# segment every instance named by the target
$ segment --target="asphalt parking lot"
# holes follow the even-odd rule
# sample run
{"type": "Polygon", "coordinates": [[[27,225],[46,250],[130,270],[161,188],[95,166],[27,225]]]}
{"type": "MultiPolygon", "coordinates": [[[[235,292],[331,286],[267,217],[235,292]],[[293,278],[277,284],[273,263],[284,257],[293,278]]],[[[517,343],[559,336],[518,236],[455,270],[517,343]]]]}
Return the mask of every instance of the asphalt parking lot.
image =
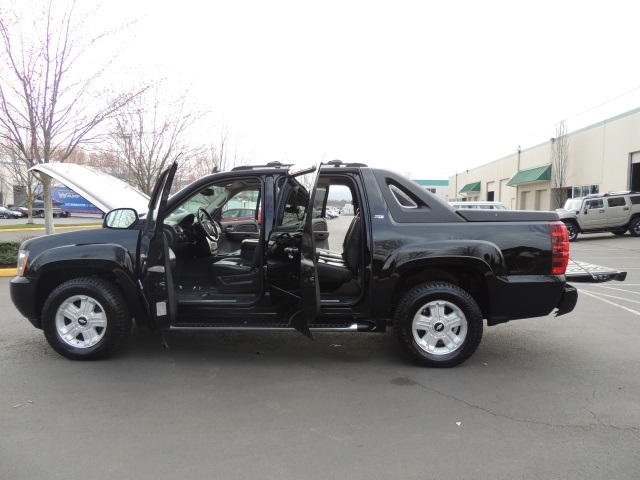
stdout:
{"type": "Polygon", "coordinates": [[[0,352],[0,479],[217,478],[476,479],[639,479],[640,453],[640,239],[605,235],[582,236],[572,244],[572,258],[629,271],[626,282],[579,286],[580,296],[576,310],[567,316],[522,320],[486,329],[480,348],[470,360],[455,369],[439,370],[416,367],[402,355],[391,330],[385,334],[318,334],[315,343],[296,333],[179,332],[166,335],[171,349],[164,351],[156,335],[134,331],[126,347],[112,359],[96,362],[72,362],[57,355],[47,345],[42,334],[18,314],[9,300],[8,278],[0,278],[0,300],[4,306],[0,352]]]}

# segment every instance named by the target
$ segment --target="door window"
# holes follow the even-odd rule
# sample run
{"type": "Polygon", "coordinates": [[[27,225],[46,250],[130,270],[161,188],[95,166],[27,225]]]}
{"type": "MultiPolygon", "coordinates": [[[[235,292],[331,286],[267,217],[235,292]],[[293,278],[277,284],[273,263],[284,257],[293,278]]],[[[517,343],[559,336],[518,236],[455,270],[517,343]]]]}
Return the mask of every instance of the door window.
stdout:
{"type": "Polygon", "coordinates": [[[617,207],[624,206],[626,205],[625,198],[623,197],[616,197],[614,198],[610,198],[606,201],[608,201],[608,206],[611,207],[617,207]]]}
{"type": "Polygon", "coordinates": [[[599,200],[591,200],[587,202],[587,208],[590,209],[600,209],[604,208],[604,203],[602,199],[597,199],[599,200]]]}

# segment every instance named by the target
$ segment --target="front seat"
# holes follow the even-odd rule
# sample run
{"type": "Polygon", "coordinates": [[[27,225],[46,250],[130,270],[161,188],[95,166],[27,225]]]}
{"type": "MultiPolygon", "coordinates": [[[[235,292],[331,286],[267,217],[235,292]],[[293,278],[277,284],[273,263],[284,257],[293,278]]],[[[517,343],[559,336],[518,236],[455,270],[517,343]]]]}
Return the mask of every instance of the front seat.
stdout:
{"type": "Polygon", "coordinates": [[[213,278],[235,275],[243,275],[251,273],[258,264],[260,252],[259,243],[259,239],[244,239],[241,244],[240,254],[236,255],[228,256],[213,262],[210,266],[210,273],[213,278]]]}

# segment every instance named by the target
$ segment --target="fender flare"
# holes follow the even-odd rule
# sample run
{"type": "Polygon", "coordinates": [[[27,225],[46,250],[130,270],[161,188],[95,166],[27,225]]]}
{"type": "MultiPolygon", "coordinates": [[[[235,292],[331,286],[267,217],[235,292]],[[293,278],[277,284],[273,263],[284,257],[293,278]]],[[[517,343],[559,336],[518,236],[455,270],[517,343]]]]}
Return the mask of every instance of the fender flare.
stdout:
{"type": "Polygon", "coordinates": [[[481,276],[487,280],[487,285],[490,289],[492,281],[507,274],[506,262],[501,250],[494,243],[478,240],[457,240],[447,240],[417,244],[401,248],[393,252],[384,263],[379,273],[376,291],[373,297],[373,311],[385,311],[384,305],[389,305],[397,284],[406,272],[410,270],[457,266],[470,268],[477,271],[481,276]]]}
{"type": "Polygon", "coordinates": [[[101,271],[107,273],[117,279],[120,283],[132,316],[143,321],[148,316],[138,293],[138,287],[134,261],[129,251],[121,245],[110,243],[103,244],[92,244],[70,245],[50,249],[42,252],[30,261],[25,275],[37,279],[40,286],[44,278],[51,274],[59,272],[72,273],[74,269],[101,271]]]}

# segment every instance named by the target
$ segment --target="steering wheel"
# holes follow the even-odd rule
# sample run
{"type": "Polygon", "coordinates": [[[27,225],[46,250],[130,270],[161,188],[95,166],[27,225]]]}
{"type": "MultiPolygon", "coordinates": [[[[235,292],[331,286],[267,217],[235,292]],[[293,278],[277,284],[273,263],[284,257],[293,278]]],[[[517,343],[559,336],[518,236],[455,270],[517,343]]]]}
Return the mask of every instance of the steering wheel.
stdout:
{"type": "Polygon", "coordinates": [[[221,233],[221,229],[220,227],[206,210],[202,207],[199,207],[197,213],[197,217],[200,224],[205,235],[209,240],[213,242],[217,242],[219,238],[221,233]]]}

